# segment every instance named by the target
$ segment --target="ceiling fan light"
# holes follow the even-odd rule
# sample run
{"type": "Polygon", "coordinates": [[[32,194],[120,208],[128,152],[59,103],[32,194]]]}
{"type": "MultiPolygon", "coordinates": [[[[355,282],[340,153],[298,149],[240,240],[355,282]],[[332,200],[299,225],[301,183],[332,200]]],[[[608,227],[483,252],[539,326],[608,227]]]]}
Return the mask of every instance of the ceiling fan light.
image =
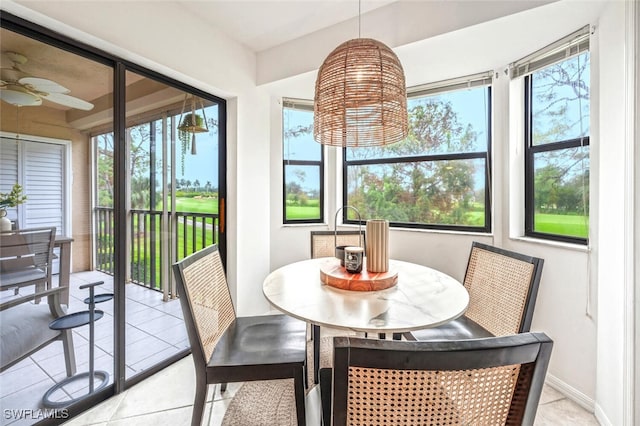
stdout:
{"type": "Polygon", "coordinates": [[[2,90],[0,90],[0,99],[10,104],[18,106],[38,106],[42,104],[42,100],[37,96],[28,92],[27,90],[20,86],[14,85],[8,85],[2,90]]]}

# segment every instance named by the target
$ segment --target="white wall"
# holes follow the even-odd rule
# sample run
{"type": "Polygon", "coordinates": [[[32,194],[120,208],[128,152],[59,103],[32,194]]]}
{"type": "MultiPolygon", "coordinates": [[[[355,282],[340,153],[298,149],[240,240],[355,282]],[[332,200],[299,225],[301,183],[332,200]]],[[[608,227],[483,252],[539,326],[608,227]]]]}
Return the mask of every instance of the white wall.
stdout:
{"type": "Polygon", "coordinates": [[[625,108],[626,83],[625,76],[625,5],[621,2],[614,2],[605,9],[599,22],[599,65],[600,101],[599,158],[598,203],[600,226],[598,236],[598,329],[596,415],[613,426],[623,424],[624,343],[625,267],[625,237],[627,232],[624,211],[626,191],[625,172],[625,108]]]}
{"type": "MultiPolygon", "coordinates": [[[[602,159],[598,157],[600,139],[608,146],[621,135],[624,111],[620,102],[620,85],[612,76],[621,72],[624,18],[619,14],[624,2],[585,2],[573,1],[554,4],[396,48],[406,73],[408,84],[415,85],[494,69],[498,74],[493,93],[494,111],[494,227],[492,235],[470,235],[421,231],[391,230],[391,256],[435,267],[459,279],[463,276],[471,241],[478,240],[543,258],[545,262],[532,329],[547,332],[555,341],[549,372],[549,383],[590,410],[603,403],[600,418],[604,423],[620,424],[621,401],[622,381],[619,369],[614,368],[611,377],[602,377],[609,366],[602,358],[620,365],[622,345],[620,331],[603,340],[598,338],[597,317],[612,315],[608,324],[620,326],[619,290],[607,295],[603,302],[598,282],[603,284],[605,290],[622,285],[616,272],[611,280],[608,267],[599,267],[621,253],[620,230],[609,226],[609,219],[621,223],[613,206],[620,205],[619,193],[611,188],[624,163],[616,147],[602,159]],[[603,232],[591,235],[591,249],[567,244],[543,243],[519,237],[523,228],[522,203],[522,145],[521,130],[509,128],[510,116],[522,117],[521,111],[510,109],[511,85],[504,71],[510,63],[588,24],[597,25],[592,48],[592,68],[593,92],[591,153],[592,157],[591,215],[593,232],[600,229],[599,223],[607,223],[605,243],[601,241],[603,232]],[[607,168],[612,175],[597,181],[598,169],[607,168]],[[605,259],[597,258],[604,248],[608,251],[605,259]],[[597,197],[608,190],[606,201],[597,197]],[[606,93],[605,99],[598,101],[598,93],[606,93]],[[600,56],[603,50],[607,51],[604,61],[600,56]],[[611,392],[605,398],[601,391],[611,392]],[[619,47],[610,49],[611,42],[619,47]],[[486,54],[498,50],[498,54],[486,54]]],[[[333,229],[333,215],[340,196],[329,187],[328,198],[334,208],[327,208],[325,225],[282,226],[281,106],[277,101],[281,96],[313,99],[314,72],[266,85],[271,93],[271,216],[271,267],[276,268],[287,263],[309,257],[309,231],[317,229],[333,229]]],[[[322,48],[308,39],[304,51],[312,52],[322,48]]],[[[329,155],[329,173],[341,174],[329,155]]]]}

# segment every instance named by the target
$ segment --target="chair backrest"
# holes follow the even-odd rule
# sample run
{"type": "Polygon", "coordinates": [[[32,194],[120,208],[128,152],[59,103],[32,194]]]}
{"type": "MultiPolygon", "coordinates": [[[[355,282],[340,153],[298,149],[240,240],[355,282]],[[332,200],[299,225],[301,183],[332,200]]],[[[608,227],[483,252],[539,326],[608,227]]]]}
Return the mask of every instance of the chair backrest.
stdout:
{"type": "Polygon", "coordinates": [[[532,425],[542,390],[553,343],[544,333],[526,333],[517,335],[460,341],[397,341],[340,337],[334,338],[333,405],[332,413],[333,425],[418,424],[437,426],[454,424],[471,425],[501,424],[506,425],[532,425]]]}
{"type": "Polygon", "coordinates": [[[311,247],[311,258],[330,257],[335,256],[335,246],[360,246],[365,248],[365,231],[345,231],[311,231],[310,235],[311,247]]]}
{"type": "Polygon", "coordinates": [[[55,240],[56,227],[45,227],[41,228],[34,228],[15,230],[0,233],[0,271],[3,273],[18,273],[22,271],[27,272],[36,268],[42,271],[49,277],[51,273],[51,261],[53,257],[53,248],[55,240]]]}
{"type": "Polygon", "coordinates": [[[496,336],[500,336],[526,332],[530,330],[543,264],[542,259],[475,242],[473,242],[464,281],[464,285],[469,293],[470,298],[469,307],[465,315],[496,336]]]}
{"type": "Polygon", "coordinates": [[[173,265],[174,274],[176,279],[178,292],[194,360],[199,365],[206,364],[211,357],[213,351],[221,336],[234,320],[236,316],[219,251],[217,245],[211,245],[187,257],[173,265]]]}

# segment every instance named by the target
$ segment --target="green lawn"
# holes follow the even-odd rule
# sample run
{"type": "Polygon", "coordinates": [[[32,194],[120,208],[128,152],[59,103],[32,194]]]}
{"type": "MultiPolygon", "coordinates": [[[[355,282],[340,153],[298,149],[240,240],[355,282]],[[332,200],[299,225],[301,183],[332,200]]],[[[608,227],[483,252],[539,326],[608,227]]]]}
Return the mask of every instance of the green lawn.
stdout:
{"type": "Polygon", "coordinates": [[[288,220],[313,219],[318,219],[320,216],[320,210],[319,206],[287,206],[286,211],[286,215],[288,220]]]}
{"type": "Polygon", "coordinates": [[[549,214],[537,213],[535,216],[535,223],[534,230],[538,232],[570,236],[582,238],[588,238],[588,217],[581,215],[569,215],[549,214]]]}
{"type": "Polygon", "coordinates": [[[181,197],[176,197],[176,206],[178,211],[188,212],[203,213],[207,213],[218,214],[218,201],[217,197],[203,198],[181,197]]]}

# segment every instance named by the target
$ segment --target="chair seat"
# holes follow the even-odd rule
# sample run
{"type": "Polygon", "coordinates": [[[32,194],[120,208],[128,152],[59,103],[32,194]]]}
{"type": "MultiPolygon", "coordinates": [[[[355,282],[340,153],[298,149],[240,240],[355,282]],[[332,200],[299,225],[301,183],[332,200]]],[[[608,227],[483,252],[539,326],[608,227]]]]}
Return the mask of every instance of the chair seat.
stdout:
{"type": "Polygon", "coordinates": [[[48,304],[42,304],[38,305],[31,303],[25,303],[0,312],[0,366],[4,367],[12,363],[27,354],[42,346],[45,342],[49,342],[59,336],[61,332],[49,329],[49,324],[55,317],[51,314],[50,309],[48,304]]]}
{"type": "Polygon", "coordinates": [[[410,333],[406,333],[405,337],[409,340],[427,341],[446,340],[459,340],[494,337],[494,335],[478,324],[465,316],[463,316],[438,327],[431,328],[414,331],[410,333]]]}
{"type": "Polygon", "coordinates": [[[12,271],[3,272],[1,275],[0,282],[2,287],[5,288],[18,284],[40,280],[45,280],[47,277],[46,271],[33,267],[12,271]]]}
{"type": "Polygon", "coordinates": [[[305,322],[283,315],[268,315],[266,316],[238,317],[225,332],[218,343],[207,366],[207,369],[221,367],[227,368],[236,366],[245,368],[252,365],[259,366],[265,376],[273,377],[278,375],[273,367],[277,366],[296,365],[304,364],[306,355],[306,326],[305,322]]]}

